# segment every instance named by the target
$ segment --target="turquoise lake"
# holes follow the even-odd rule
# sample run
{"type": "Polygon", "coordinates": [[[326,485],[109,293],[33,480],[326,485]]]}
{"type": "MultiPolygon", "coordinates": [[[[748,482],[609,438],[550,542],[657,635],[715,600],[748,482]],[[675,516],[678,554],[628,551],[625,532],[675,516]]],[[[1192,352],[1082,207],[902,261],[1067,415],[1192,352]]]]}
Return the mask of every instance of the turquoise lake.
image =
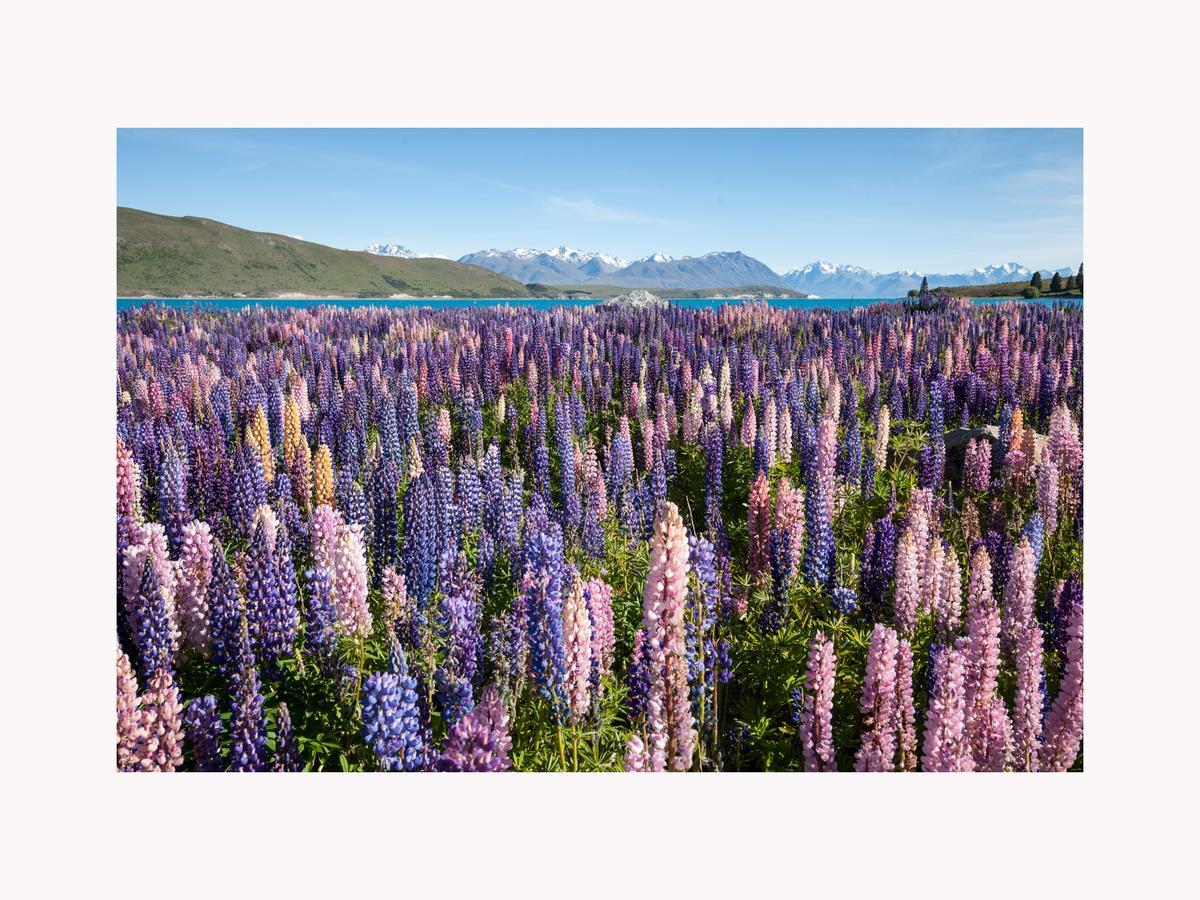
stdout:
{"type": "MultiPolygon", "coordinates": [[[[223,298],[197,299],[163,299],[117,298],[117,311],[132,309],[147,303],[155,303],[177,308],[190,308],[194,306],[216,306],[231,310],[267,305],[285,307],[305,308],[326,305],[348,308],[381,306],[402,308],[409,307],[458,308],[507,306],[549,309],[558,306],[585,307],[600,303],[600,299],[542,299],[522,298],[500,299],[432,299],[404,300],[333,298],[311,299],[223,298]]],[[[826,299],[814,300],[789,298],[767,300],[770,306],[785,309],[827,309],[837,311],[854,309],[876,303],[897,301],[878,299],[826,299]]],[[[673,303],[686,308],[715,308],[725,304],[735,304],[754,301],[720,298],[691,298],[677,299],[666,297],[673,303]]],[[[1049,306],[1065,303],[1056,297],[1020,301],[1049,306]]],[[[1009,298],[975,298],[973,302],[984,305],[1006,302],[1009,298]]],[[[1082,299],[1068,300],[1067,305],[1082,306],[1082,299]]]]}

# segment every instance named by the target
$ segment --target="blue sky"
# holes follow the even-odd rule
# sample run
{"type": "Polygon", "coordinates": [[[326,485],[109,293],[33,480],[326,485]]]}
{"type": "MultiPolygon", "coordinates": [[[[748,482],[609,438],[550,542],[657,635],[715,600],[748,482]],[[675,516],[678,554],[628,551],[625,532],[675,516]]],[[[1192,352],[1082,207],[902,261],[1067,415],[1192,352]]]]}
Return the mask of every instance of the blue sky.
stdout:
{"type": "Polygon", "coordinates": [[[949,272],[1010,260],[1045,269],[1078,265],[1082,257],[1082,131],[1078,129],[957,129],[455,130],[122,129],[118,131],[118,204],[170,215],[199,215],[250,229],[288,234],[337,247],[359,249],[376,240],[452,257],[485,248],[572,246],[636,259],[659,250],[678,257],[717,250],[743,250],[780,272],[819,259],[877,269],[949,272]]]}

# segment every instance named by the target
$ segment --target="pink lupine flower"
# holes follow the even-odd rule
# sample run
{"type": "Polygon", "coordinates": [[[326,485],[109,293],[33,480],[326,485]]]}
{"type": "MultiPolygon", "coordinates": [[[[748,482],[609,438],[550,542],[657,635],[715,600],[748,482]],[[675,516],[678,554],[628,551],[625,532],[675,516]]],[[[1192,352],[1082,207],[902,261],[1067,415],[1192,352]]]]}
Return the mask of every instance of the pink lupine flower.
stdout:
{"type": "Polygon", "coordinates": [[[934,535],[929,542],[925,556],[924,573],[921,589],[920,612],[926,614],[934,612],[940,599],[941,589],[941,580],[945,563],[945,548],[940,538],[934,535]]]}
{"type": "Polygon", "coordinates": [[[773,468],[775,462],[778,425],[778,414],[773,394],[768,400],[764,412],[762,427],[767,453],[767,469],[773,468]]]}
{"type": "Polygon", "coordinates": [[[1060,403],[1052,413],[1047,435],[1046,452],[1058,467],[1063,489],[1065,513],[1072,516],[1077,508],[1082,489],[1083,448],[1080,440],[1078,427],[1070,411],[1065,404],[1060,403]]]}
{"type": "Polygon", "coordinates": [[[600,680],[610,674],[613,662],[615,642],[612,602],[612,587],[601,579],[592,579],[583,585],[584,597],[591,615],[593,660],[597,668],[597,675],[600,680]]]}
{"type": "Polygon", "coordinates": [[[411,620],[411,609],[407,599],[405,576],[396,570],[394,566],[388,565],[384,569],[381,575],[381,590],[384,600],[385,616],[394,629],[406,628],[411,620]]]}
{"type": "Polygon", "coordinates": [[[1009,559],[1007,576],[1004,593],[1004,609],[1003,613],[1004,635],[1007,647],[1012,650],[1021,631],[1034,623],[1034,592],[1035,584],[1034,555],[1027,537],[1022,536],[1009,559]]]}
{"type": "Polygon", "coordinates": [[[836,495],[835,490],[836,443],[837,425],[835,418],[827,416],[822,418],[818,426],[816,458],[817,477],[827,503],[832,511],[836,495]]]}
{"type": "Polygon", "coordinates": [[[868,652],[863,692],[860,708],[864,718],[865,731],[855,761],[855,771],[891,771],[895,769],[896,733],[896,665],[899,642],[895,631],[877,622],[874,627],[868,652]]]}
{"type": "Polygon", "coordinates": [[[1015,657],[1016,687],[1012,714],[1013,720],[1014,763],[1017,771],[1037,771],[1042,730],[1042,696],[1039,688],[1043,673],[1042,659],[1043,645],[1042,629],[1036,621],[1031,621],[1020,629],[1016,637],[1014,653],[1015,657]]]}
{"type": "Polygon", "coordinates": [[[117,764],[119,769],[123,771],[131,768],[137,743],[140,720],[138,705],[138,687],[135,673],[127,655],[118,650],[116,673],[117,748],[117,764]]]}
{"type": "Polygon", "coordinates": [[[917,764],[916,716],[913,698],[913,655],[912,648],[908,640],[901,638],[897,645],[896,667],[895,671],[896,685],[896,730],[897,768],[901,771],[915,771],[917,764]]]}
{"type": "MultiPolygon", "coordinates": [[[[985,547],[979,545],[971,556],[971,569],[967,590],[966,699],[967,736],[976,768],[997,772],[990,764],[996,760],[994,717],[997,678],[1000,674],[1000,613],[991,592],[991,562],[985,547]]],[[[1008,722],[1008,714],[1004,712],[1004,721],[1008,722]]],[[[1001,747],[1001,763],[1004,757],[1001,747]]]]}
{"type": "Polygon", "coordinates": [[[752,579],[756,579],[769,572],[770,500],[768,479],[761,471],[755,478],[750,489],[748,505],[748,532],[749,538],[748,573],[752,579]]]}
{"type": "Polygon", "coordinates": [[[934,605],[935,620],[939,634],[946,638],[958,630],[962,614],[962,593],[961,574],[957,554],[951,546],[944,550],[944,558],[938,583],[938,595],[934,605]]]}
{"type": "Polygon", "coordinates": [[[125,549],[122,564],[122,591],[125,612],[131,628],[136,628],[137,596],[147,555],[151,559],[167,611],[172,634],[172,652],[178,651],[180,632],[176,605],[177,589],[177,568],[170,559],[165,529],[161,523],[151,522],[135,526],[130,533],[132,543],[125,549]]]}
{"type": "Polygon", "coordinates": [[[917,540],[910,528],[906,528],[901,536],[896,549],[895,572],[895,585],[893,615],[896,627],[901,634],[910,635],[914,633],[920,598],[919,564],[917,545],[917,540]]]}
{"type": "Polygon", "coordinates": [[[1048,454],[1038,466],[1037,475],[1037,505],[1047,535],[1052,535],[1057,527],[1057,523],[1059,488],[1059,466],[1048,454]]]}
{"type": "Polygon", "coordinates": [[[207,656],[209,648],[208,622],[209,616],[207,595],[212,576],[213,558],[213,545],[210,526],[204,521],[193,521],[183,527],[180,557],[178,564],[178,611],[182,636],[181,646],[188,652],[201,657],[207,656]]]}
{"type": "Polygon", "coordinates": [[[755,439],[757,432],[757,425],[755,409],[752,401],[747,398],[746,407],[741,424],[740,439],[740,443],[745,447],[753,449],[755,439]]]}
{"type": "Polygon", "coordinates": [[[255,510],[249,534],[254,534],[260,524],[263,525],[265,540],[273,556],[276,552],[276,541],[279,524],[277,515],[272,507],[267,504],[261,504],[255,510]]]}
{"type": "Polygon", "coordinates": [[[333,595],[339,627],[346,633],[364,638],[370,635],[373,623],[371,613],[367,603],[368,581],[366,559],[361,526],[356,524],[342,526],[334,556],[334,586],[333,595]]]}
{"type": "Polygon", "coordinates": [[[836,658],[833,642],[827,639],[822,631],[818,631],[812,641],[808,656],[806,678],[800,722],[800,735],[806,771],[836,771],[833,741],[832,712],[836,658]]]}
{"type": "Polygon", "coordinates": [[[172,772],[183,763],[182,705],[179,698],[179,692],[170,673],[161,669],[155,673],[147,690],[142,697],[135,745],[131,753],[130,766],[133,771],[159,771],[172,772]]]}
{"type": "Polygon", "coordinates": [[[139,468],[131,452],[118,435],[116,448],[117,456],[116,482],[117,490],[117,515],[125,518],[127,528],[142,523],[141,494],[141,480],[139,468]]]}
{"type": "Polygon", "coordinates": [[[327,505],[318,505],[313,510],[310,522],[311,544],[314,567],[334,573],[335,565],[334,561],[341,532],[345,524],[340,512],[327,505]]]}
{"type": "Polygon", "coordinates": [[[791,419],[790,415],[786,414],[779,418],[777,442],[777,455],[779,459],[785,463],[790,461],[792,457],[793,447],[793,437],[791,419]]]}
{"type": "Polygon", "coordinates": [[[566,669],[566,691],[572,721],[579,723],[586,715],[591,704],[590,686],[592,649],[592,631],[582,582],[576,572],[564,599],[562,608],[564,653],[566,669]]]}
{"type": "Polygon", "coordinates": [[[640,735],[634,734],[628,738],[626,751],[623,761],[624,770],[628,772],[645,772],[650,766],[650,762],[645,745],[640,735]]]}
{"type": "MultiPolygon", "coordinates": [[[[667,502],[662,507],[655,523],[651,549],[650,566],[644,593],[644,647],[650,678],[646,701],[646,722],[649,744],[646,749],[647,769],[685,771],[692,766],[696,737],[690,703],[684,624],[689,556],[687,533],[675,503],[667,502]]],[[[636,750],[631,740],[630,751],[636,750]]]]}
{"type": "Polygon", "coordinates": [[[873,448],[873,452],[876,472],[881,472],[886,468],[890,433],[890,412],[888,406],[885,404],[880,407],[873,448]]]}
{"type": "Polygon", "coordinates": [[[777,486],[775,509],[775,528],[790,535],[792,569],[788,574],[789,580],[795,577],[803,557],[802,550],[804,535],[804,493],[802,488],[793,488],[787,476],[783,476],[777,486]]]}
{"type": "Polygon", "coordinates": [[[1041,771],[1067,771],[1077,758],[1083,735],[1083,606],[1081,602],[1075,602],[1069,612],[1064,669],[1057,694],[1047,716],[1045,734],[1039,757],[1041,771]]]}
{"type": "Polygon", "coordinates": [[[934,691],[929,700],[925,726],[923,750],[921,761],[923,771],[938,772],[965,772],[974,770],[974,761],[971,754],[965,726],[964,653],[960,647],[967,639],[960,639],[960,646],[946,647],[936,656],[934,664],[934,691]]]}

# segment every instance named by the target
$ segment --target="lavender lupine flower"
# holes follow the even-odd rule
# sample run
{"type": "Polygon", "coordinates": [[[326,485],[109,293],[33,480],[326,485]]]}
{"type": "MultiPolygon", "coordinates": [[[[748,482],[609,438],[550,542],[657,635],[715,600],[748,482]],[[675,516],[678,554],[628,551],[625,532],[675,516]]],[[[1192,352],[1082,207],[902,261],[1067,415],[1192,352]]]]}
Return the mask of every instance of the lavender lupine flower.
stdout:
{"type": "Polygon", "coordinates": [[[220,750],[220,739],[222,731],[222,724],[216,697],[210,694],[202,696],[191,702],[184,713],[184,730],[191,748],[197,770],[207,772],[220,771],[223,765],[220,750]]]}
{"type": "Polygon", "coordinates": [[[931,695],[925,724],[924,741],[921,764],[924,771],[939,772],[959,772],[972,771],[975,767],[965,726],[965,653],[957,647],[946,646],[936,657],[934,682],[935,686],[931,695]]]}
{"type": "Polygon", "coordinates": [[[385,617],[390,627],[398,633],[409,627],[411,620],[411,610],[408,600],[405,580],[403,575],[397,572],[393,566],[388,566],[383,569],[381,580],[381,588],[384,601],[385,617]]]}
{"type": "Polygon", "coordinates": [[[893,771],[895,767],[897,703],[897,658],[899,642],[896,632],[878,622],[874,627],[868,652],[866,673],[860,709],[864,717],[865,730],[855,761],[855,771],[893,771]]]}
{"type": "Polygon", "coordinates": [[[159,518],[165,527],[171,551],[178,555],[182,544],[184,524],[191,518],[187,501],[186,480],[182,462],[173,445],[169,443],[161,461],[158,483],[158,508],[159,518]]]}
{"type": "Polygon", "coordinates": [[[213,544],[210,527],[207,523],[196,521],[184,526],[182,530],[181,549],[178,571],[177,589],[178,593],[177,608],[182,634],[181,647],[186,653],[199,657],[207,657],[209,650],[209,621],[208,594],[213,568],[213,544]]]}
{"type": "Polygon", "coordinates": [[[1016,678],[1016,687],[1012,712],[1013,722],[1014,762],[1017,771],[1037,771],[1042,732],[1042,719],[1043,701],[1041,691],[1043,672],[1042,662],[1043,640],[1042,628],[1035,621],[1031,621],[1019,629],[1015,637],[1014,651],[1016,678]]]}
{"type": "Polygon", "coordinates": [[[1075,763],[1083,736],[1083,613],[1082,596],[1074,597],[1067,617],[1065,661],[1058,691],[1045,722],[1045,731],[1039,754],[1040,770],[1045,771],[1066,771],[1075,763]]]}
{"type": "Polygon", "coordinates": [[[800,737],[806,771],[836,771],[833,740],[832,713],[836,659],[833,642],[827,639],[822,631],[817,631],[810,646],[800,720],[800,737]]]}
{"type": "Polygon", "coordinates": [[[512,743],[508,731],[508,713],[495,686],[489,685],[484,691],[479,702],[470,713],[458,720],[448,733],[441,754],[435,763],[435,768],[440,771],[477,772],[505,771],[511,768],[510,752],[512,743]]]}
{"type": "Polygon", "coordinates": [[[140,662],[140,675],[144,682],[148,682],[158,670],[173,672],[176,648],[164,593],[160,587],[156,568],[152,558],[146,557],[135,605],[135,625],[133,634],[140,662]]]}
{"type": "Polygon", "coordinates": [[[593,690],[599,692],[601,679],[611,673],[615,643],[612,603],[612,587],[601,579],[593,579],[583,583],[583,592],[590,618],[592,632],[591,639],[593,690]]]}
{"type": "Polygon", "coordinates": [[[1037,473],[1037,508],[1043,522],[1045,534],[1053,535],[1057,527],[1059,486],[1060,477],[1058,465],[1050,455],[1046,454],[1038,466],[1037,473]]]}
{"type": "Polygon", "coordinates": [[[423,474],[410,482],[404,497],[404,570],[408,592],[414,599],[419,610],[423,611],[430,602],[435,588],[437,565],[437,527],[432,484],[427,475],[423,474]]]}
{"type": "Polygon", "coordinates": [[[805,537],[803,565],[803,573],[806,581],[818,584],[827,584],[833,573],[833,563],[835,551],[830,502],[824,490],[817,466],[813,466],[810,470],[805,493],[805,537]]]}
{"type": "Polygon", "coordinates": [[[481,641],[479,633],[477,591],[478,587],[473,569],[469,566],[465,553],[460,550],[455,556],[454,564],[445,566],[449,572],[439,610],[438,627],[445,646],[445,663],[458,676],[466,681],[469,701],[470,697],[470,682],[475,678],[477,659],[481,641]]]}
{"type": "Polygon", "coordinates": [[[566,678],[566,690],[571,720],[577,723],[583,720],[591,705],[592,628],[582,582],[576,572],[563,602],[563,631],[566,678]]]}
{"type": "Polygon", "coordinates": [[[242,612],[235,581],[222,548],[214,543],[212,559],[212,573],[207,594],[207,604],[209,617],[208,628],[212,661],[223,678],[229,679],[235,673],[240,623],[242,612]]]}
{"type": "Polygon", "coordinates": [[[336,612],[333,600],[333,578],[327,570],[319,568],[311,568],[305,571],[308,600],[305,606],[305,648],[325,665],[331,662],[336,644],[336,612]]]}
{"type": "Polygon", "coordinates": [[[365,742],[374,754],[382,771],[405,771],[403,755],[405,722],[403,714],[403,691],[396,673],[370,673],[362,684],[361,701],[362,734],[365,742]]]}
{"type": "Polygon", "coordinates": [[[991,477],[992,449],[991,441],[984,439],[969,439],[966,449],[963,466],[963,484],[966,490],[977,493],[985,493],[988,489],[991,477]]]}
{"type": "Polygon", "coordinates": [[[520,599],[527,624],[532,674],[539,693],[550,702],[556,717],[565,719],[569,703],[566,687],[566,664],[563,633],[563,599],[565,570],[561,530],[539,510],[531,513],[526,522],[523,571],[520,599]]]}
{"type": "Polygon", "coordinates": [[[130,770],[143,772],[154,771],[173,772],[183,764],[184,735],[181,703],[178,690],[170,671],[160,668],[148,680],[148,687],[141,699],[136,735],[129,762],[130,770]]]}
{"type": "Polygon", "coordinates": [[[684,627],[684,613],[687,591],[688,554],[687,534],[675,503],[663,504],[655,524],[649,571],[644,596],[643,630],[645,635],[643,650],[649,673],[649,688],[646,700],[647,767],[653,771],[684,771],[691,768],[696,740],[690,702],[684,627]]]}
{"type": "Polygon", "coordinates": [[[289,710],[286,703],[280,702],[277,709],[275,746],[273,770],[277,772],[296,772],[300,770],[299,752],[295,734],[292,724],[289,710]]]}

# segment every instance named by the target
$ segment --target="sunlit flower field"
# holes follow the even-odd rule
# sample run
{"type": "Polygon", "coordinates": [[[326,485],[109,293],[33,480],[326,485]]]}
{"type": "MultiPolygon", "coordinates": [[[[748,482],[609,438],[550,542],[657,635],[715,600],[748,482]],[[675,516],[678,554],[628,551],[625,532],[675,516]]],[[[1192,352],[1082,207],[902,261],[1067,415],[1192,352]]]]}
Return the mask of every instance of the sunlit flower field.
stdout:
{"type": "Polygon", "coordinates": [[[116,764],[122,771],[1063,771],[1083,768],[1083,588],[1082,314],[1079,307],[1010,303],[982,306],[941,296],[930,308],[887,303],[836,313],[747,303],[710,308],[245,308],[143,306],[118,313],[116,476],[116,764]]]}

